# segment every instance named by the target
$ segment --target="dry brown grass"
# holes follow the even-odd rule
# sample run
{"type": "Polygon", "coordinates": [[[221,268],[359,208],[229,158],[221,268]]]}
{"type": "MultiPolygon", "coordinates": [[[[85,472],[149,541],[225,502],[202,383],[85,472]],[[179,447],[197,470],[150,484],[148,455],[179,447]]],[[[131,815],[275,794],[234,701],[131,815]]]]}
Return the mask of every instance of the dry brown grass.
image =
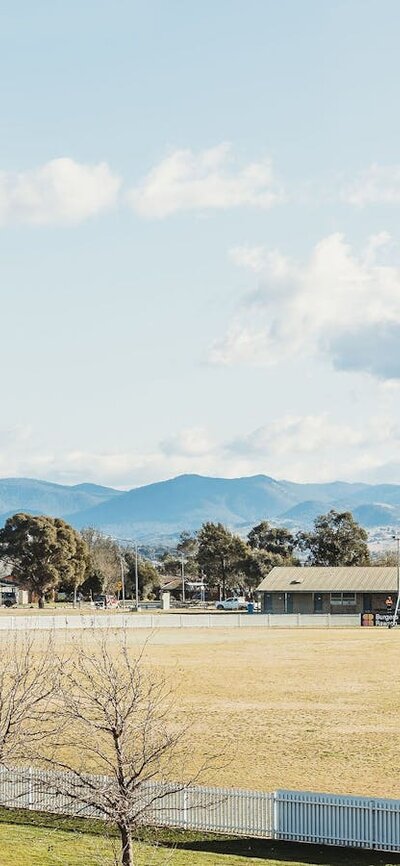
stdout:
{"type": "MultiPolygon", "coordinates": [[[[192,753],[193,768],[202,764],[205,756],[216,751],[224,752],[229,762],[217,773],[208,773],[207,781],[213,784],[269,790],[281,787],[379,796],[400,797],[400,680],[398,670],[400,659],[400,630],[372,629],[231,629],[222,627],[217,629],[157,629],[150,635],[142,630],[128,632],[127,639],[134,653],[148,637],[146,656],[149,663],[165,673],[175,683],[177,692],[177,717],[193,716],[192,753]]],[[[74,633],[64,632],[55,639],[73,646],[74,633]]],[[[97,640],[95,635],[86,634],[87,641],[97,640]]]]}
{"type": "MultiPolygon", "coordinates": [[[[233,760],[212,781],[219,784],[268,790],[282,787],[381,796],[400,797],[400,632],[383,629],[320,630],[222,629],[168,629],[153,633],[148,651],[151,661],[175,677],[182,710],[196,714],[196,734],[193,738],[193,762],[200,763],[203,755],[215,750],[216,744],[233,756],[233,760]]],[[[130,638],[133,643],[143,641],[140,634],[130,638]]]]}

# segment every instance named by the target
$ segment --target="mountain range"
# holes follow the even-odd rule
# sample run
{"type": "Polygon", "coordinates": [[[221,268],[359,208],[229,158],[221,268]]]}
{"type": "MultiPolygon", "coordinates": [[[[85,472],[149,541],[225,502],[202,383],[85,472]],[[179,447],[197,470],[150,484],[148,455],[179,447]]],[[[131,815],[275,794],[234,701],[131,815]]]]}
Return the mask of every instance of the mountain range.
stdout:
{"type": "Polygon", "coordinates": [[[400,526],[400,484],[373,484],[339,482],[301,484],[260,475],[232,479],[207,477],[194,475],[186,475],[124,491],[89,483],[72,486],[25,478],[5,478],[0,480],[0,524],[17,511],[62,517],[78,529],[90,525],[115,537],[150,542],[173,541],[182,529],[195,530],[206,520],[219,521],[233,529],[244,532],[261,519],[268,519],[294,529],[309,527],[316,516],[332,508],[339,510],[351,510],[354,516],[366,529],[400,526]]]}

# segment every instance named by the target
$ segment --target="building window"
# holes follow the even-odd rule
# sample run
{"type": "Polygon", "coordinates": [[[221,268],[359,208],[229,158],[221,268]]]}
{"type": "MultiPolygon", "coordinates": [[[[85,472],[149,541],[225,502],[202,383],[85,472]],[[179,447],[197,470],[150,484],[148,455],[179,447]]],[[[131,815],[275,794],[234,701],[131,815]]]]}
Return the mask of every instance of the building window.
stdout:
{"type": "Polygon", "coordinates": [[[339,607],[340,606],[356,606],[356,594],[353,592],[333,592],[330,596],[330,600],[331,606],[339,607]]]}

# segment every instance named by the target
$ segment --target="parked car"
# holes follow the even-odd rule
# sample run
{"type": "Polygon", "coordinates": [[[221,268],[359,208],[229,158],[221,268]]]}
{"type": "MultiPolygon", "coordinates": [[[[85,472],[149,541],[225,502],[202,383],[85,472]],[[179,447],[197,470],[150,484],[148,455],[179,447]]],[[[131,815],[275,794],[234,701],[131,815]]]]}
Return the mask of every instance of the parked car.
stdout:
{"type": "Polygon", "coordinates": [[[3,593],[5,592],[1,593],[1,602],[3,606],[8,608],[13,607],[17,605],[17,599],[15,594],[13,593],[3,593]]]}
{"type": "Polygon", "coordinates": [[[116,596],[111,595],[107,595],[96,595],[94,598],[94,607],[101,609],[110,609],[119,607],[119,602],[116,596]]]}
{"type": "Polygon", "coordinates": [[[228,598],[224,600],[218,601],[214,604],[217,610],[223,610],[227,611],[232,610],[238,610],[242,609],[247,610],[247,600],[243,597],[234,596],[228,598]]]}

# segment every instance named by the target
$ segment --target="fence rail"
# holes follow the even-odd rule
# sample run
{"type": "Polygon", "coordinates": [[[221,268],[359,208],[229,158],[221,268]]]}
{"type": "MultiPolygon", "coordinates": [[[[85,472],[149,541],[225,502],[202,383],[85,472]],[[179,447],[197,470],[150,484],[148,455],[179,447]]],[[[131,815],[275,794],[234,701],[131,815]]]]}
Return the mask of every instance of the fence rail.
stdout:
{"type": "Polygon", "coordinates": [[[369,798],[281,790],[275,793],[275,839],[298,841],[392,851],[400,851],[400,800],[369,798]]]}
{"type": "MultiPolygon", "coordinates": [[[[273,837],[273,817],[274,795],[269,793],[204,786],[184,786],[180,784],[167,784],[153,781],[145,783],[138,788],[134,809],[141,823],[239,835],[252,835],[268,838],[273,837]]],[[[101,818],[105,817],[102,805],[114,783],[106,776],[87,776],[88,786],[86,791],[81,779],[68,772],[61,773],[30,768],[0,768],[0,806],[8,808],[28,809],[67,816],[101,818]],[[96,779],[96,795],[88,788],[92,779],[96,779]]]]}
{"type": "Polygon", "coordinates": [[[317,628],[356,627],[361,625],[360,614],[306,614],[216,613],[166,613],[152,614],[150,610],[148,613],[139,614],[123,612],[107,613],[86,613],[27,615],[5,615],[0,617],[0,630],[75,630],[99,628],[104,629],[144,629],[173,628],[247,628],[273,627],[288,628],[298,627],[317,628]]]}
{"type": "MultiPolygon", "coordinates": [[[[187,786],[150,782],[138,787],[136,810],[142,823],[227,834],[389,851],[400,852],[400,800],[394,800],[283,790],[263,792],[202,786],[187,786]]],[[[103,818],[102,797],[107,797],[114,783],[106,776],[86,776],[84,784],[71,773],[59,773],[31,768],[0,768],[0,806],[48,812],[59,815],[103,818]],[[92,802],[92,794],[85,799],[85,787],[95,780],[98,793],[97,805],[92,802]]]]}

